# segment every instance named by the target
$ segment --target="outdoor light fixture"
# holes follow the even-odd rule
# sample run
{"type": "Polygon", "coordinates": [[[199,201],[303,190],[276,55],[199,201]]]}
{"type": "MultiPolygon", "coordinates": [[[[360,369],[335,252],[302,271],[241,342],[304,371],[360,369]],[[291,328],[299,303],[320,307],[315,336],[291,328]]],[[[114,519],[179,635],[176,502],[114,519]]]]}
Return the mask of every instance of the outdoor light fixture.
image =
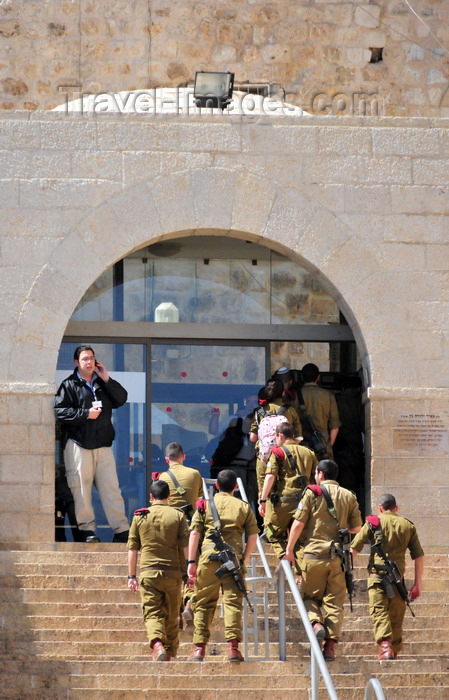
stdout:
{"type": "Polygon", "coordinates": [[[215,72],[197,71],[195,75],[194,92],[194,98],[196,106],[201,107],[205,107],[218,108],[222,110],[228,105],[232,98],[234,81],[234,73],[228,72],[215,72]]]}

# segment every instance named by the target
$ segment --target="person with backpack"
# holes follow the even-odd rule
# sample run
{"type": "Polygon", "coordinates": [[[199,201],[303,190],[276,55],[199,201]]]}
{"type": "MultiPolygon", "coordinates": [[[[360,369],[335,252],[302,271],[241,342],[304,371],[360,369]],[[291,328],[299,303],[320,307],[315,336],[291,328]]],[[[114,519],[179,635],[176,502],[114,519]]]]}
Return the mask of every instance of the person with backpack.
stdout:
{"type": "Polygon", "coordinates": [[[335,644],[339,641],[343,620],[346,591],[346,580],[342,565],[342,556],[343,552],[339,534],[346,530],[350,533],[357,533],[361,530],[362,522],[356,496],[351,492],[339,486],[337,481],[338,467],[332,460],[324,459],[319,462],[315,470],[315,485],[308,486],[294,515],[286,550],[285,559],[294,564],[295,560],[294,547],[304,530],[305,544],[302,562],[302,584],[301,595],[316,637],[321,644],[324,640],[323,654],[325,661],[333,661],[335,657],[335,644]]]}
{"type": "Polygon", "coordinates": [[[285,404],[283,398],[284,387],[280,380],[270,380],[263,389],[259,403],[259,407],[255,409],[250,427],[249,440],[256,444],[257,456],[256,468],[259,499],[261,495],[265,477],[266,467],[270,454],[271,447],[275,445],[275,431],[277,424],[289,422],[293,427],[295,437],[301,437],[301,426],[299,417],[295,409],[285,404]]]}
{"type": "MultiPolygon", "coordinates": [[[[259,505],[259,515],[264,518],[264,525],[267,538],[280,560],[285,555],[288,537],[288,532],[294,514],[304,491],[308,484],[314,483],[314,472],[318,461],[313,451],[300,445],[294,438],[294,429],[289,423],[280,423],[275,430],[275,437],[276,445],[271,448],[271,454],[267,464],[265,478],[259,505]]],[[[296,572],[300,576],[301,570],[299,553],[302,547],[299,539],[295,545],[296,572]]]]}

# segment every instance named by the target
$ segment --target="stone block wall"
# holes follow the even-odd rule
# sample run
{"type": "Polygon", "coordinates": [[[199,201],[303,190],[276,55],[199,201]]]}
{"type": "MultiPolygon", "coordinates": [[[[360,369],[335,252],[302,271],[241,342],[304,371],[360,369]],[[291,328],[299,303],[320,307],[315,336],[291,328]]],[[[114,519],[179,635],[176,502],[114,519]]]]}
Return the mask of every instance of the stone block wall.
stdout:
{"type": "Polygon", "coordinates": [[[242,4],[241,0],[188,2],[184,0],[39,0],[0,0],[0,107],[4,109],[50,109],[64,102],[66,92],[98,93],[166,86],[184,86],[194,79],[195,70],[229,70],[235,72],[237,83],[272,84],[288,100],[315,114],[360,114],[359,110],[394,116],[449,116],[449,92],[448,51],[449,47],[448,10],[446,0],[414,0],[412,11],[403,0],[383,0],[355,2],[347,0],[255,0],[242,4]],[[377,100],[368,99],[368,106],[363,102],[366,95],[377,95],[377,100]]]}
{"type": "Polygon", "coordinates": [[[47,112],[2,112],[0,117],[1,235],[0,460],[0,542],[53,541],[53,457],[54,443],[52,405],[57,355],[67,323],[84,293],[114,262],[149,243],[194,234],[234,236],[272,247],[307,269],[342,310],[355,335],[367,385],[370,503],[382,490],[397,494],[402,512],[418,524],[426,550],[441,551],[449,524],[446,495],[449,422],[449,283],[449,179],[442,162],[449,156],[449,123],[445,120],[409,119],[267,118],[248,123],[245,118],[112,115],[77,117],[47,112]]]}

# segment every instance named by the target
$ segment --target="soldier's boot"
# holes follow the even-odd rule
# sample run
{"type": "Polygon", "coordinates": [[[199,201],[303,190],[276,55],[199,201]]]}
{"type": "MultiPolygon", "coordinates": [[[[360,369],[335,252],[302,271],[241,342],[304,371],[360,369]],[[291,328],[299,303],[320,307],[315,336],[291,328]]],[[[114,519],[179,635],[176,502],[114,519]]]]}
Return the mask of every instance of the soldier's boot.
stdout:
{"type": "Polygon", "coordinates": [[[230,662],[240,662],[245,661],[241,653],[238,648],[239,640],[234,639],[229,641],[228,642],[228,658],[230,662]]]}
{"type": "Polygon", "coordinates": [[[324,627],[320,622],[316,621],[312,624],[312,626],[313,630],[316,637],[321,646],[321,644],[325,637],[326,632],[324,627]]]}
{"type": "Polygon", "coordinates": [[[381,650],[380,654],[378,656],[378,661],[389,660],[394,660],[395,656],[392,647],[390,639],[386,639],[382,640],[380,644],[381,650]]]}
{"type": "Polygon", "coordinates": [[[326,639],[324,644],[323,651],[324,660],[329,662],[335,660],[335,640],[331,639],[326,639]]]}
{"type": "Polygon", "coordinates": [[[191,608],[191,604],[190,600],[187,600],[182,614],[184,623],[185,623],[186,629],[189,628],[193,628],[193,612],[191,608]]]}
{"type": "Polygon", "coordinates": [[[197,643],[194,648],[189,657],[188,656],[188,661],[194,661],[201,662],[204,660],[205,654],[205,650],[206,644],[204,643],[197,643]]]}
{"type": "Polygon", "coordinates": [[[154,661],[164,661],[168,660],[168,655],[164,646],[160,639],[156,639],[152,641],[151,646],[153,650],[152,657],[154,661]]]}

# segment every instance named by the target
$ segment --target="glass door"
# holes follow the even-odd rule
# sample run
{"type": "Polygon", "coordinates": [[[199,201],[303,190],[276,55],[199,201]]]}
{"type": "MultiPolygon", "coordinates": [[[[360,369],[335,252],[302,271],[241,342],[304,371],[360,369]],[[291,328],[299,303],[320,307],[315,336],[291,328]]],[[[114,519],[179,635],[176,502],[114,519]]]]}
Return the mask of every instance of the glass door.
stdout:
{"type": "Polygon", "coordinates": [[[258,390],[265,384],[267,373],[267,348],[263,342],[258,345],[224,344],[200,344],[158,343],[152,345],[151,358],[151,440],[152,464],[155,469],[166,470],[166,465],[163,457],[166,445],[172,442],[180,442],[187,456],[185,464],[196,468],[206,477],[210,477],[209,460],[220,435],[234,416],[245,416],[256,407],[258,390]]]}

